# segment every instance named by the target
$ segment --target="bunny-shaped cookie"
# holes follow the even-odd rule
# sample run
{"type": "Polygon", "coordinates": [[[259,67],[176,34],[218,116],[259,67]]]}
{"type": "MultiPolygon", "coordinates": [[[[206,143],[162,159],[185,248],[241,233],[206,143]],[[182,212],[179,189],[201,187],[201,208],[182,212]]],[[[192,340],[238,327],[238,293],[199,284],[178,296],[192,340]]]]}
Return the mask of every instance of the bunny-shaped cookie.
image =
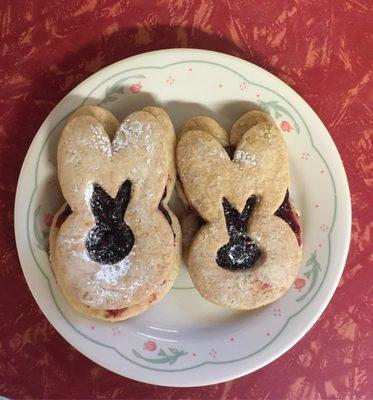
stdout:
{"type": "Polygon", "coordinates": [[[288,223],[276,215],[283,204],[289,185],[289,170],[286,145],[279,130],[275,126],[271,118],[262,112],[254,111],[244,115],[234,125],[230,134],[230,147],[227,140],[209,132],[210,125],[204,130],[189,130],[192,124],[186,123],[177,147],[177,168],[186,200],[190,208],[195,210],[204,222],[192,240],[188,255],[188,268],[195,286],[202,296],[214,303],[236,309],[253,309],[276,300],[290,287],[298,270],[301,257],[301,248],[298,243],[297,237],[288,223]]]}
{"type": "MultiPolygon", "coordinates": [[[[181,129],[180,136],[189,131],[196,130],[205,131],[215,138],[228,153],[232,159],[237,144],[244,133],[255,125],[261,122],[266,122],[274,124],[273,119],[267,114],[260,111],[254,110],[246,113],[236,121],[231,130],[230,136],[227,132],[220,124],[210,117],[204,116],[200,116],[194,117],[187,121],[181,129]]],[[[181,215],[182,239],[184,256],[186,259],[190,245],[194,236],[202,225],[203,221],[189,203],[187,199],[179,179],[176,182],[176,189],[179,197],[187,209],[181,215]]]]}
{"type": "Polygon", "coordinates": [[[58,147],[58,173],[62,191],[68,205],[63,206],[55,216],[50,235],[51,260],[57,281],[68,301],[78,310],[90,316],[113,321],[129,318],[145,310],[165,295],[171,287],[177,273],[179,261],[179,228],[177,220],[167,206],[166,190],[172,193],[175,173],[169,160],[173,158],[174,147],[173,128],[167,114],[161,109],[152,106],[151,112],[143,111],[136,112],[127,117],[120,126],[109,112],[99,107],[81,108],[70,117],[61,135],[58,147]]]}

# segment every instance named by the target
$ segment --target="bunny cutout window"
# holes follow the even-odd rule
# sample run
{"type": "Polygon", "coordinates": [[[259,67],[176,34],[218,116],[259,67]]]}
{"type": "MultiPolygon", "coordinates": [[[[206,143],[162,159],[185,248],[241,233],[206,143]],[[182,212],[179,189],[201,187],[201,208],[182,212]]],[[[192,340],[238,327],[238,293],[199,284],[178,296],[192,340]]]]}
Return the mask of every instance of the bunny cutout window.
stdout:
{"type": "Polygon", "coordinates": [[[191,277],[198,291],[207,299],[217,304],[237,309],[252,309],[268,303],[278,298],[290,287],[297,272],[301,257],[301,250],[296,236],[288,223],[276,215],[286,196],[290,181],[286,146],[281,134],[270,117],[263,113],[255,111],[246,114],[233,126],[230,137],[222,138],[221,129],[217,131],[212,123],[208,123],[209,130],[189,130],[194,125],[187,122],[177,147],[177,167],[184,195],[190,207],[195,210],[205,223],[201,227],[192,240],[188,254],[188,266],[191,277]]]}
{"type": "Polygon", "coordinates": [[[115,198],[111,198],[100,185],[94,184],[91,200],[91,209],[95,219],[96,226],[88,232],[86,243],[86,247],[89,257],[96,262],[104,264],[116,264],[125,258],[133,248],[135,239],[132,231],[125,221],[124,216],[126,210],[130,199],[132,182],[127,179],[120,187],[115,198]]]}
{"type": "Polygon", "coordinates": [[[243,270],[252,267],[259,258],[261,254],[260,247],[247,235],[247,229],[249,218],[256,201],[255,196],[251,196],[247,201],[243,210],[241,213],[233,207],[225,197],[222,202],[229,238],[228,243],[222,246],[217,252],[216,261],[220,267],[232,270],[243,270]]]}

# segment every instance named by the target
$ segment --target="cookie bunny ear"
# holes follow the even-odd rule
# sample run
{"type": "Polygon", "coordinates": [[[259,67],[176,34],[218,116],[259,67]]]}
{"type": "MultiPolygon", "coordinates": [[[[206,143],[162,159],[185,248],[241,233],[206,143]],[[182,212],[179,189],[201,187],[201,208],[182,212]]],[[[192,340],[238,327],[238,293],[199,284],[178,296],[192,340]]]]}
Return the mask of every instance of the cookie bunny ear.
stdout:
{"type": "MultiPolygon", "coordinates": [[[[217,122],[213,119],[209,117],[203,116],[198,116],[190,119],[185,123],[180,132],[180,138],[187,132],[195,130],[199,131],[203,131],[209,134],[214,138],[225,148],[229,147],[228,134],[224,128],[217,122]]],[[[180,199],[187,208],[190,205],[181,183],[179,179],[176,182],[176,190],[178,195],[180,199]]]]}
{"type": "Polygon", "coordinates": [[[227,131],[217,122],[213,119],[205,116],[198,116],[192,118],[186,122],[181,131],[181,135],[189,131],[195,130],[204,131],[208,133],[213,137],[224,147],[228,146],[229,143],[227,131]]]}
{"type": "Polygon", "coordinates": [[[204,131],[189,131],[183,134],[177,146],[177,168],[185,191],[188,195],[188,199],[192,207],[196,208],[203,219],[212,220],[221,213],[221,200],[225,192],[227,181],[226,174],[230,175],[232,167],[231,162],[227,153],[217,140],[208,133],[204,131]],[[211,205],[211,199],[215,202],[211,205]]]}
{"type": "Polygon", "coordinates": [[[161,199],[167,180],[169,159],[165,157],[166,151],[166,147],[161,124],[154,116],[147,112],[143,111],[139,111],[133,113],[126,118],[120,126],[115,135],[112,144],[112,170],[107,178],[117,189],[110,195],[115,196],[119,186],[122,182],[123,176],[123,170],[127,172],[127,178],[133,182],[133,191],[131,203],[139,207],[143,206],[145,210],[157,207],[161,199]],[[121,167],[121,171],[114,167],[117,162],[121,167]]]}
{"type": "Polygon", "coordinates": [[[233,125],[231,129],[230,136],[230,144],[233,146],[237,146],[245,133],[250,129],[256,125],[260,123],[267,123],[275,125],[273,120],[270,115],[261,111],[253,110],[246,113],[237,120],[233,125]]]}
{"type": "Polygon", "coordinates": [[[69,118],[69,121],[78,116],[85,115],[91,116],[97,119],[101,123],[109,137],[111,141],[112,140],[116,131],[120,125],[119,122],[113,114],[109,111],[99,106],[89,105],[78,108],[73,112],[69,118]]]}
{"type": "Polygon", "coordinates": [[[87,197],[90,183],[95,181],[100,168],[107,160],[111,155],[111,146],[110,139],[102,124],[93,115],[80,115],[69,120],[62,131],[58,145],[57,151],[58,175],[63,195],[72,210],[83,209],[88,207],[87,197]]]}
{"type": "Polygon", "coordinates": [[[234,160],[250,178],[250,184],[254,186],[254,192],[260,199],[257,210],[272,214],[280,207],[289,186],[289,166],[286,145],[280,131],[274,125],[264,122],[256,125],[247,131],[242,137],[236,149],[234,156],[234,160]]]}
{"type": "MultiPolygon", "coordinates": [[[[75,144],[83,139],[88,139],[91,134],[93,137],[93,145],[100,145],[104,148],[106,153],[110,153],[110,142],[119,126],[119,122],[111,112],[101,107],[92,105],[88,105],[79,108],[71,114],[61,136],[65,136],[65,143],[59,145],[60,150],[58,152],[59,178],[62,179],[61,185],[64,196],[70,204],[80,203],[78,199],[80,191],[79,188],[83,188],[84,184],[83,179],[87,165],[83,166],[78,160],[79,156],[80,146],[75,147],[75,144]],[[72,182],[70,176],[67,178],[68,173],[65,167],[69,164],[75,171],[72,182]],[[72,122],[76,118],[81,118],[84,117],[91,117],[85,120],[72,122]],[[82,129],[85,130],[84,138],[80,137],[82,129]],[[73,196],[74,192],[78,196],[73,196]],[[77,129],[78,125],[81,128],[77,129]],[[86,136],[88,131],[88,138],[86,136]],[[109,140],[105,137],[108,136],[109,140]]],[[[94,169],[98,168],[99,157],[93,164],[94,169]]],[[[94,152],[97,149],[90,149],[94,152]]]]}
{"type": "Polygon", "coordinates": [[[176,179],[176,164],[175,160],[176,142],[176,137],[172,122],[169,116],[166,111],[159,107],[153,107],[149,106],[144,108],[143,111],[147,112],[154,116],[159,122],[163,129],[163,139],[166,151],[165,154],[167,165],[168,175],[166,193],[163,202],[168,203],[173,191],[176,179]]]}

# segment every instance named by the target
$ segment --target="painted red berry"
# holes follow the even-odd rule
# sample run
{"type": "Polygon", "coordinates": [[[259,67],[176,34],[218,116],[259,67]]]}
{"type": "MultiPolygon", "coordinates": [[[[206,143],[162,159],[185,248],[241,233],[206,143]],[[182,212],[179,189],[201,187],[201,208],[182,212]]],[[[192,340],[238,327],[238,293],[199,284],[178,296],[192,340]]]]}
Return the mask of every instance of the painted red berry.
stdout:
{"type": "Polygon", "coordinates": [[[283,120],[285,121],[282,121],[280,126],[281,126],[282,131],[288,132],[292,129],[291,124],[287,121],[283,120]]]}
{"type": "Polygon", "coordinates": [[[300,290],[301,289],[305,286],[305,279],[301,278],[297,278],[294,283],[296,289],[300,290]]]}
{"type": "Polygon", "coordinates": [[[141,83],[139,82],[137,83],[135,83],[130,86],[130,89],[132,93],[139,93],[141,91],[142,87],[141,83]]]}
{"type": "Polygon", "coordinates": [[[148,341],[144,343],[144,349],[150,351],[155,351],[157,348],[157,346],[155,342],[150,340],[148,340],[148,341]]]}

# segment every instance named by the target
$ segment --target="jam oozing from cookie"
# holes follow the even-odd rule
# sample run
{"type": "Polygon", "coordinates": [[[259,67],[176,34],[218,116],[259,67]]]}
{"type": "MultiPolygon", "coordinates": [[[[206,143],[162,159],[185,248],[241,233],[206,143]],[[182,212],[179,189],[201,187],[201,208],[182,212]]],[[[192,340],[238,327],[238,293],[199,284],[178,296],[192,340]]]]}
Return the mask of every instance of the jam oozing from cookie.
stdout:
{"type": "Polygon", "coordinates": [[[120,316],[128,309],[126,306],[125,308],[113,310],[106,310],[106,317],[110,317],[115,318],[120,316]]]}
{"type": "Polygon", "coordinates": [[[229,237],[229,242],[221,247],[217,252],[216,261],[219,266],[225,269],[234,270],[245,270],[253,266],[259,258],[261,254],[260,248],[258,246],[247,234],[247,228],[250,215],[256,203],[256,197],[253,195],[248,199],[242,212],[241,213],[224,198],[222,202],[227,229],[229,237]]]}
{"type": "Polygon", "coordinates": [[[130,180],[126,180],[120,187],[115,198],[113,198],[98,184],[93,184],[93,193],[91,199],[91,209],[96,222],[96,226],[88,232],[86,243],[86,249],[90,258],[94,261],[104,264],[113,264],[117,263],[123,259],[129,254],[133,247],[135,239],[132,231],[124,220],[124,215],[130,200],[132,183],[130,180]]]}
{"type": "Polygon", "coordinates": [[[67,203],[63,211],[58,217],[56,223],[56,227],[59,228],[60,228],[65,221],[72,212],[72,211],[69,205],[67,203]]]}
{"type": "Polygon", "coordinates": [[[302,242],[302,236],[301,229],[299,221],[299,217],[291,204],[289,200],[289,191],[287,190],[285,197],[283,202],[275,213],[275,215],[286,221],[293,231],[297,239],[299,246],[301,246],[302,242]]]}
{"type": "Polygon", "coordinates": [[[166,186],[163,193],[161,200],[159,203],[158,208],[162,213],[169,224],[173,233],[174,238],[175,240],[176,236],[172,226],[172,221],[171,217],[169,213],[165,208],[162,203],[162,202],[165,198],[167,195],[167,186],[166,186]]]}

